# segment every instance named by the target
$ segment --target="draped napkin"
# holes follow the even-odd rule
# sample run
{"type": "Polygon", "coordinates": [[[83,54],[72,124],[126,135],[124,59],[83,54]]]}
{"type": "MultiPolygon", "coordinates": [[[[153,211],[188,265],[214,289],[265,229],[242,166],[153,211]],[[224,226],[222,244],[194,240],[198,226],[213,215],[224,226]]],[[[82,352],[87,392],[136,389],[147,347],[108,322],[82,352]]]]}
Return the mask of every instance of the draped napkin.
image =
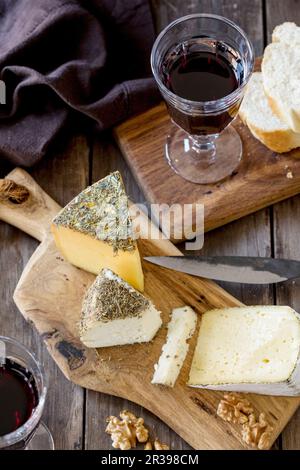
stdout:
{"type": "Polygon", "coordinates": [[[148,0],[0,0],[0,78],[6,86],[6,104],[0,104],[0,161],[6,158],[16,165],[31,166],[41,159],[56,136],[69,124],[81,119],[94,121],[100,130],[110,128],[133,114],[143,111],[159,99],[158,91],[151,76],[150,63],[150,52],[154,37],[154,29],[148,0]]]}

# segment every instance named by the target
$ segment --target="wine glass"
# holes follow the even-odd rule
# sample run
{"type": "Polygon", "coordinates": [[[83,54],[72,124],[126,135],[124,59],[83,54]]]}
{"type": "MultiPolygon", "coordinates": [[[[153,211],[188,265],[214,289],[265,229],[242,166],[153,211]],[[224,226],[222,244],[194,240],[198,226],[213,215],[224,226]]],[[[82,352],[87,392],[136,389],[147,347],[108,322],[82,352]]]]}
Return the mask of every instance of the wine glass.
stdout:
{"type": "MultiPolygon", "coordinates": [[[[49,430],[45,424],[41,422],[41,418],[44,408],[47,391],[43,367],[28,350],[26,347],[14,339],[2,336],[0,336],[1,354],[0,360],[2,357],[5,350],[4,364],[2,367],[7,368],[9,363],[21,368],[20,370],[24,371],[28,377],[30,382],[34,382],[34,388],[36,395],[36,405],[33,409],[29,419],[22,425],[12,432],[4,435],[0,435],[0,449],[11,450],[54,450],[54,444],[52,436],[49,430]]],[[[1,380],[5,380],[4,375],[1,380]]]]}
{"type": "MultiPolygon", "coordinates": [[[[251,43],[241,28],[231,21],[223,17],[209,14],[193,14],[175,20],[160,33],[153,46],[151,56],[151,65],[153,74],[159,89],[165,101],[173,123],[165,144],[165,157],[175,172],[187,180],[199,184],[215,183],[231,175],[238,166],[242,157],[242,144],[239,134],[230,124],[237,114],[248,82],[252,73],[254,64],[254,53],[251,43]],[[195,76],[190,75],[190,81],[187,81],[185,73],[189,57],[198,57],[204,69],[199,72],[217,71],[216,67],[221,69],[221,76],[206,75],[206,86],[196,80],[195,76]],[[180,95],[176,91],[172,83],[175,73],[181,88],[180,95]],[[192,95],[201,97],[201,99],[191,99],[192,95]],[[205,65],[203,61],[204,57],[209,58],[205,65]],[[222,79],[221,84],[214,79],[222,79]],[[227,94],[228,89],[232,90],[227,94]],[[212,95],[217,97],[212,99],[212,95]]],[[[195,62],[191,72],[197,72],[195,62]]]]}

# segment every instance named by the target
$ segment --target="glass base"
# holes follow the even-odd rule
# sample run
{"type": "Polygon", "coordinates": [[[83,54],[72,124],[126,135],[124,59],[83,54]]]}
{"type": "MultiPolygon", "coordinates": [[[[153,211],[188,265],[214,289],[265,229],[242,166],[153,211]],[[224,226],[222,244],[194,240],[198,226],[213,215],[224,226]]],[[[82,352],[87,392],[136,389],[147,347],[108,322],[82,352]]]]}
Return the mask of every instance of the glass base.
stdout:
{"type": "Polygon", "coordinates": [[[36,431],[26,447],[26,450],[54,450],[54,442],[51,433],[48,428],[44,423],[40,423],[36,431]]]}
{"type": "Polygon", "coordinates": [[[194,183],[203,184],[215,183],[220,181],[231,175],[238,166],[242,157],[242,143],[238,132],[231,126],[227,127],[219,136],[199,137],[191,136],[180,128],[173,124],[170,134],[167,137],[165,149],[165,155],[169,164],[176,173],[185,179],[194,183]]]}

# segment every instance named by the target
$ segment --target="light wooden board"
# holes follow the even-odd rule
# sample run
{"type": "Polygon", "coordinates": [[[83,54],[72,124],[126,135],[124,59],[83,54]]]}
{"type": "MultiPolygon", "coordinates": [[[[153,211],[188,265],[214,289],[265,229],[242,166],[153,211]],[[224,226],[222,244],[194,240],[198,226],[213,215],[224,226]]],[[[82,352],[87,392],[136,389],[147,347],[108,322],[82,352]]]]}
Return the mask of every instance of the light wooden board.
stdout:
{"type": "MultiPolygon", "coordinates": [[[[224,181],[214,184],[201,185],[188,182],[176,174],[169,166],[164,156],[164,148],[166,137],[172,125],[164,103],[128,120],[115,129],[115,136],[126,160],[137,182],[144,192],[146,199],[153,204],[181,205],[192,204],[194,216],[192,220],[187,210],[183,212],[183,216],[186,238],[195,233],[195,228],[190,221],[195,219],[195,214],[199,211],[197,204],[204,205],[205,216],[204,227],[206,231],[219,227],[239,218],[299,193],[300,189],[300,148],[287,153],[279,155],[271,151],[256,139],[238,117],[234,120],[232,125],[237,129],[243,144],[243,157],[241,163],[235,172],[224,181]],[[288,174],[293,177],[288,178],[288,174]]],[[[175,243],[181,240],[174,238],[173,234],[181,233],[182,217],[174,216],[171,220],[171,237],[175,243]]],[[[257,59],[256,68],[260,68],[260,59],[257,59]]]]}
{"type": "MultiPolygon", "coordinates": [[[[166,336],[166,329],[162,328],[152,343],[146,344],[102,349],[99,354],[94,350],[85,348],[79,341],[77,327],[83,294],[88,285],[94,280],[93,276],[74,267],[64,261],[56,250],[49,232],[49,222],[60,207],[44,193],[26,172],[16,169],[9,175],[11,179],[26,186],[33,196],[23,205],[0,204],[0,218],[15,225],[34,236],[42,242],[33,255],[25,269],[16,289],[14,297],[18,307],[26,319],[33,323],[43,338],[49,351],[67,378],[84,387],[129,399],[145,407],[158,416],[196,449],[241,449],[245,447],[241,439],[238,427],[226,423],[216,416],[216,408],[222,393],[190,389],[185,386],[197,335],[192,339],[189,354],[177,383],[174,389],[165,389],[150,384],[154,364],[158,358],[166,336]]],[[[212,282],[173,272],[145,264],[144,268],[147,294],[162,312],[163,320],[166,326],[171,308],[186,304],[190,305],[200,314],[209,308],[241,304],[212,282]]],[[[278,436],[300,403],[300,398],[273,397],[252,395],[250,398],[258,411],[265,411],[274,428],[273,441],[278,436]]],[[[159,254],[179,254],[178,250],[167,240],[152,241],[140,240],[141,256],[159,254]]],[[[145,231],[148,223],[145,218],[145,231]]]]}

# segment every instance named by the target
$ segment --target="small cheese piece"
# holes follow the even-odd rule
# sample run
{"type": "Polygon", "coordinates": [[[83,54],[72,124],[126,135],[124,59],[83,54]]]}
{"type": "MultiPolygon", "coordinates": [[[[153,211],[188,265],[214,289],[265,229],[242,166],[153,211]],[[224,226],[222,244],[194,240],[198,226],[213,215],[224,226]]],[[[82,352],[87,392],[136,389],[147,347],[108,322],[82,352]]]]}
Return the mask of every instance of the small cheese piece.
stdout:
{"type": "Polygon", "coordinates": [[[115,172],[87,188],[76,197],[54,218],[51,228],[57,246],[66,260],[76,266],[97,275],[105,267],[110,268],[122,278],[139,290],[143,291],[144,281],[140,257],[136,241],[134,239],[132,222],[129,213],[128,200],[120,173],[115,172]]]}
{"type": "Polygon", "coordinates": [[[105,347],[145,342],[151,341],[160,327],[162,323],[160,316],[160,312],[156,310],[152,302],[119,277],[109,269],[103,269],[89,289],[87,291],[83,302],[80,326],[80,337],[82,342],[88,347],[105,347]]]}
{"type": "Polygon", "coordinates": [[[190,307],[186,306],[185,307],[173,309],[171,320],[168,326],[167,340],[162,349],[161,355],[157,364],[154,366],[155,370],[152,381],[153,384],[160,384],[172,387],[174,386],[187,354],[189,346],[187,341],[194,333],[197,321],[197,315],[190,307]]]}
{"type": "Polygon", "coordinates": [[[258,306],[254,307],[242,307],[214,310],[206,312],[202,317],[197,345],[195,351],[189,378],[189,385],[195,387],[229,391],[249,392],[272,395],[300,395],[300,366],[299,362],[300,342],[300,315],[289,307],[281,306],[258,306]]]}

